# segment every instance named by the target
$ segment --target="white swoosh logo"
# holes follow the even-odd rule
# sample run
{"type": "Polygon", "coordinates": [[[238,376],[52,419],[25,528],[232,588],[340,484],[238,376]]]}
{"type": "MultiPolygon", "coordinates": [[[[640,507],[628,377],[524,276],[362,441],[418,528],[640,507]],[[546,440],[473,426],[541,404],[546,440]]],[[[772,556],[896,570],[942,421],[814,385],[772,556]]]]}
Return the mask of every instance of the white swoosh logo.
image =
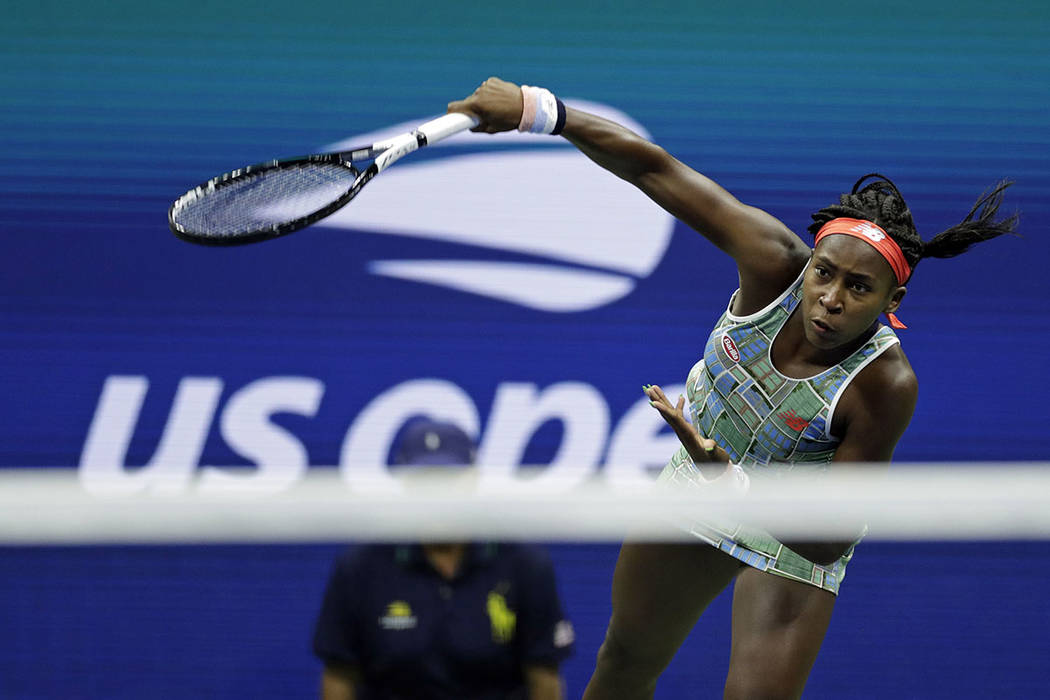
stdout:
{"type": "MultiPolygon", "coordinates": [[[[549,312],[576,312],[607,304],[625,296],[658,265],[669,244],[675,220],[629,184],[600,168],[562,139],[513,132],[494,137],[464,133],[434,145],[434,150],[457,145],[491,145],[503,148],[489,152],[461,154],[414,163],[405,158],[366,187],[352,203],[319,224],[373,233],[437,240],[546,258],[550,263],[478,260],[374,260],[368,267],[375,274],[437,285],[549,312]],[[507,144],[522,144],[522,149],[505,150],[507,144]]],[[[413,128],[415,121],[359,136],[326,147],[337,150],[379,140],[413,128]]],[[[646,137],[646,131],[626,115],[603,105],[573,101],[567,103],[624,124],[646,137]]]]}
{"type": "Polygon", "coordinates": [[[482,295],[544,311],[557,312],[571,312],[582,311],[609,303],[629,293],[635,284],[631,277],[552,265],[507,262],[430,260],[403,260],[399,261],[373,261],[368,268],[375,274],[433,284],[482,295]]]}

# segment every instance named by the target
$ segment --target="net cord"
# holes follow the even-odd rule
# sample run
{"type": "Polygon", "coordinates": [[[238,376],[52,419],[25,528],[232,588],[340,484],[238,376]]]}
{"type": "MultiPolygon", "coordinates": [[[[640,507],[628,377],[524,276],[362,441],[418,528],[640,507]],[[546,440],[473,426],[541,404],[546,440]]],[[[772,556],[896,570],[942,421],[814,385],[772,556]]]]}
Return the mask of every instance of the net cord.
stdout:
{"type": "Polygon", "coordinates": [[[667,489],[647,480],[601,479],[569,482],[525,472],[489,478],[483,469],[467,480],[460,474],[431,474],[350,484],[337,468],[312,468],[294,486],[269,488],[265,480],[254,478],[252,488],[205,489],[200,478],[169,486],[154,483],[149,491],[120,494],[86,490],[73,469],[0,469],[0,544],[31,545],[116,543],[315,542],[357,540],[391,541],[487,538],[549,541],[690,540],[681,523],[693,518],[727,518],[757,524],[784,538],[835,539],[856,535],[859,524],[867,523],[869,540],[933,540],[1050,539],[1050,465],[970,464],[963,466],[925,464],[912,467],[897,465],[887,473],[848,468],[820,479],[777,479],[742,496],[713,489],[667,489]]]}

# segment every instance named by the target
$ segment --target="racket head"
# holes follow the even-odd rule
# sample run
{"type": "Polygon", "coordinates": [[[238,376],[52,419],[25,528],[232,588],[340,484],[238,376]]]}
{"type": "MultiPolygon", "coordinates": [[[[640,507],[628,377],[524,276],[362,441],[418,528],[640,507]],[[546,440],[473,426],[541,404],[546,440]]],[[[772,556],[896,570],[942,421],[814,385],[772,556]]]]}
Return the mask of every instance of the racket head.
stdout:
{"type": "Polygon", "coordinates": [[[239,245],[272,239],[299,230],[331,214],[348,203],[377,172],[374,163],[362,170],[346,157],[351,152],[313,155],[272,161],[244,167],[213,178],[190,190],[174,201],[168,212],[169,229],[180,239],[199,244],[215,246],[239,245]]]}

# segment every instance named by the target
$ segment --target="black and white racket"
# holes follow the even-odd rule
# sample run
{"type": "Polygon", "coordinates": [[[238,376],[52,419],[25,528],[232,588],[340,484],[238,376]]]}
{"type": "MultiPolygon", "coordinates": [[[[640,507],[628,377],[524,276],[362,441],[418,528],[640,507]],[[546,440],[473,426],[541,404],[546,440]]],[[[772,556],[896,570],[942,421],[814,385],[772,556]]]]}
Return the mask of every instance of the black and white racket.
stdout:
{"type": "Polygon", "coordinates": [[[244,167],[213,178],[185,193],[172,204],[168,213],[169,227],[176,236],[184,240],[205,245],[237,245],[275,238],[304,228],[330,215],[351,201],[369,181],[398,159],[418,149],[475,126],[478,120],[468,115],[454,112],[422,124],[417,129],[371,145],[336,153],[319,154],[272,161],[244,167]]]}

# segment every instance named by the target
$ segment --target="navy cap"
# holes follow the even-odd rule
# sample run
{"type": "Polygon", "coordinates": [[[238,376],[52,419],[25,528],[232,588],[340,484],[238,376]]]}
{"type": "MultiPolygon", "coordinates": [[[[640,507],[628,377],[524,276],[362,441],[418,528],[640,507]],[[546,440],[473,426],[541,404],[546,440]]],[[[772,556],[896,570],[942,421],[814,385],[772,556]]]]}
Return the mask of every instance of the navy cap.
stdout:
{"type": "Polygon", "coordinates": [[[451,423],[436,421],[426,418],[418,418],[410,421],[400,430],[394,441],[392,452],[392,465],[468,465],[474,463],[475,449],[473,440],[459,427],[451,423]]]}

